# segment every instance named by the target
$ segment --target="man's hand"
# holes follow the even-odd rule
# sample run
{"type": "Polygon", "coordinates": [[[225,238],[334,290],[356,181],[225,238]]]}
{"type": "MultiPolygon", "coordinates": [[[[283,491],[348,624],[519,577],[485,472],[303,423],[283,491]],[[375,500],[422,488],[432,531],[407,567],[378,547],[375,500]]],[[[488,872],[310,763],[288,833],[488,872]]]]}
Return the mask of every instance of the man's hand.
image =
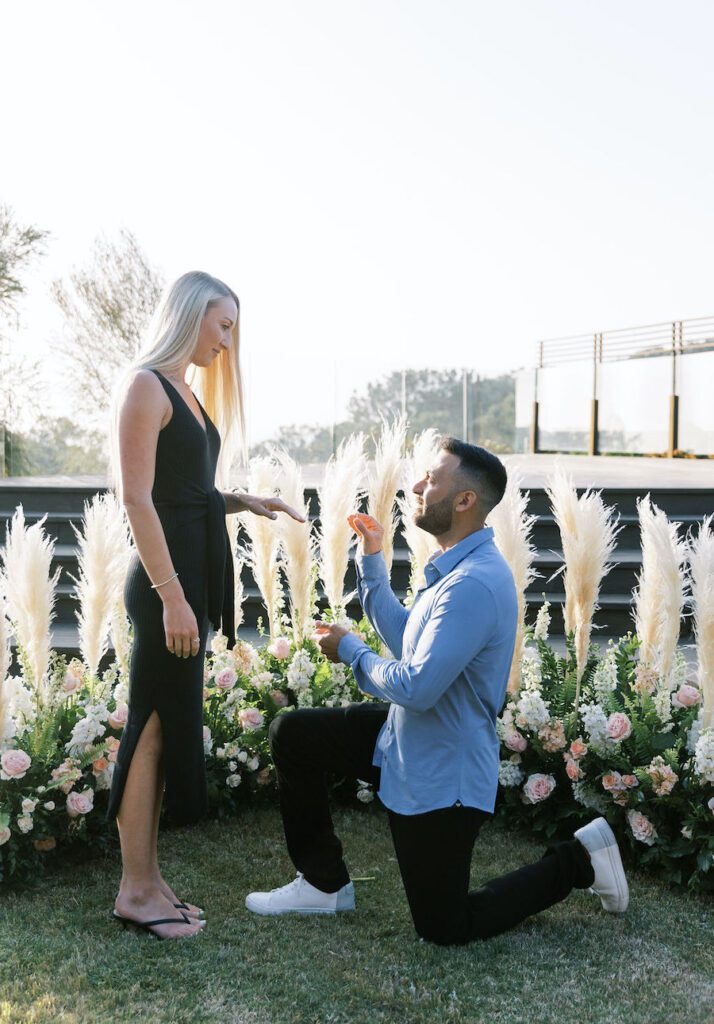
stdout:
{"type": "Polygon", "coordinates": [[[348,522],[357,535],[361,542],[362,554],[367,555],[373,554],[382,550],[384,528],[371,516],[361,513],[356,513],[348,516],[348,522]]]}
{"type": "Polygon", "coordinates": [[[326,623],[319,621],[315,623],[315,631],[312,638],[319,647],[324,656],[331,662],[336,663],[340,662],[337,651],[341,639],[351,631],[333,623],[326,623]]]}

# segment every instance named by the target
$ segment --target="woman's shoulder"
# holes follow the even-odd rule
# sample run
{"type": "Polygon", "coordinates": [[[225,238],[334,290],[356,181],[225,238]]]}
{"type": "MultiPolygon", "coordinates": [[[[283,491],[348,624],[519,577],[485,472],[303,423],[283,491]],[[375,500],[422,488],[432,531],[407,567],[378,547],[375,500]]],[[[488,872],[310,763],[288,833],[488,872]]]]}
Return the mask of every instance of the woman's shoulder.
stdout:
{"type": "Polygon", "coordinates": [[[171,404],[170,400],[159,376],[152,369],[140,368],[128,374],[125,384],[123,403],[124,407],[158,406],[162,408],[171,404]]]}

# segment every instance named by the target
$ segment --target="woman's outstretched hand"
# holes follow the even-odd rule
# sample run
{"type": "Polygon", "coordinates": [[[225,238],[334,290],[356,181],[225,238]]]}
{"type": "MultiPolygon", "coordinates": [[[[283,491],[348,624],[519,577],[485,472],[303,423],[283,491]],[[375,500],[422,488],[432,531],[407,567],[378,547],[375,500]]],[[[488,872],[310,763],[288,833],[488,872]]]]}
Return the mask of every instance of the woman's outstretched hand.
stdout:
{"type": "Polygon", "coordinates": [[[299,523],[305,523],[307,519],[278,497],[272,497],[264,498],[247,494],[241,493],[239,497],[244,510],[249,511],[256,515],[265,517],[275,520],[280,512],[285,513],[299,523]]]}

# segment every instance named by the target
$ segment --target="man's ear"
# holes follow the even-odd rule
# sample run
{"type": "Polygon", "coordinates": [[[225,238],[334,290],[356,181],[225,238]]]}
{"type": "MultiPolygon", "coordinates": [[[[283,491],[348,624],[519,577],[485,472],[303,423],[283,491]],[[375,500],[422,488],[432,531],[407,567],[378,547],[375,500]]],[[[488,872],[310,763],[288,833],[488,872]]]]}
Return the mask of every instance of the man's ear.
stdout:
{"type": "Polygon", "coordinates": [[[455,511],[464,512],[476,507],[478,503],[478,497],[475,491],[462,491],[455,506],[455,511]]]}

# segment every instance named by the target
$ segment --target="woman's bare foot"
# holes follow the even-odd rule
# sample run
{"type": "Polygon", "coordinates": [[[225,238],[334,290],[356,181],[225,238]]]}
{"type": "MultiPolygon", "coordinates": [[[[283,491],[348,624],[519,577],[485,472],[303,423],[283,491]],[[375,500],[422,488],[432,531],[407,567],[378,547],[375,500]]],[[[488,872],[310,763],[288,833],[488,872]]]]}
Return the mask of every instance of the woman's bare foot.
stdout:
{"type": "Polygon", "coordinates": [[[156,883],[159,890],[175,907],[180,903],[184,903],[179,911],[196,920],[202,920],[204,913],[202,909],[179,899],[165,880],[159,876],[156,883]]]}
{"type": "Polygon", "coordinates": [[[155,920],[170,919],[168,923],[152,927],[151,931],[163,939],[175,939],[193,936],[203,928],[204,922],[192,919],[186,920],[187,913],[176,909],[171,901],[157,888],[131,890],[127,887],[122,887],[115,901],[115,913],[121,917],[140,924],[155,920]]]}

